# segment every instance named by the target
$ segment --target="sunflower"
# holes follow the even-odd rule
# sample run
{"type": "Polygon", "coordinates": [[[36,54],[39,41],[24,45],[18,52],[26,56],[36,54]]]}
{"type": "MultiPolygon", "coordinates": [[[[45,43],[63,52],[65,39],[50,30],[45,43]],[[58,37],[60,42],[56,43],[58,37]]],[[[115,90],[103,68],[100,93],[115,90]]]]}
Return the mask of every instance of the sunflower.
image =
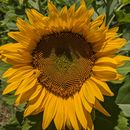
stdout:
{"type": "Polygon", "coordinates": [[[104,95],[109,96],[113,96],[113,92],[109,88],[106,81],[115,80],[119,80],[123,78],[116,70],[119,67],[124,64],[124,60],[130,60],[127,56],[117,55],[114,53],[123,46],[126,44],[126,40],[122,38],[119,38],[117,33],[118,29],[117,27],[109,29],[105,24],[103,15],[99,16],[95,19],[91,19],[94,12],[93,8],[89,9],[85,6],[85,2],[81,0],[81,4],[76,11],[74,3],[68,10],[66,6],[59,10],[50,2],[48,2],[48,10],[49,8],[48,16],[44,16],[32,8],[26,11],[29,21],[28,23],[19,18],[16,24],[20,31],[16,32],[9,32],[8,35],[18,42],[14,43],[10,43],[0,47],[0,57],[3,61],[12,65],[3,75],[4,78],[8,78],[7,82],[8,86],[4,89],[3,94],[6,94],[15,90],[16,101],[14,105],[18,105],[24,102],[27,102],[27,106],[24,112],[24,116],[33,115],[43,112],[43,119],[42,126],[45,130],[53,120],[57,129],[60,130],[66,127],[77,130],[81,129],[94,130],[91,114],[94,108],[98,110],[107,116],[110,116],[108,112],[104,109],[100,103],[100,101],[104,101],[104,95]]]}

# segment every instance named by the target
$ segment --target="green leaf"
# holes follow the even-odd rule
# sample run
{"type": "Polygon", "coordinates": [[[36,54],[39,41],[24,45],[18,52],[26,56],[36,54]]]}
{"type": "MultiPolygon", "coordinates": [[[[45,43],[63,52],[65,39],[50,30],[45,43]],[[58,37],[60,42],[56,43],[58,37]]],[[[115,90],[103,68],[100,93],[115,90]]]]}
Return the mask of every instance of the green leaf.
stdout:
{"type": "Polygon", "coordinates": [[[88,6],[93,3],[94,0],[87,0],[86,2],[87,6],[88,6]]]}
{"type": "Polygon", "coordinates": [[[22,5],[24,1],[25,0],[18,0],[20,5],[22,5]]]}
{"type": "MultiPolygon", "coordinates": [[[[39,113],[39,114],[33,116],[30,116],[25,120],[26,122],[25,122],[26,124],[25,124],[25,127],[27,125],[27,127],[30,127],[30,129],[27,129],[27,130],[42,130],[42,120],[43,120],[43,113],[39,113]],[[28,126],[28,125],[30,125],[28,126]],[[31,127],[30,126],[31,126],[31,127]]],[[[50,124],[46,130],[56,130],[56,128],[55,125],[53,121],[50,124]]],[[[68,130],[67,128],[66,130],[68,130]]],[[[24,129],[21,129],[24,130],[24,129]]],[[[23,124],[24,124],[24,123],[23,124]]],[[[26,130],[26,129],[25,130],[26,130]]]]}
{"type": "Polygon", "coordinates": [[[128,75],[124,82],[123,86],[119,89],[118,94],[116,99],[116,103],[119,104],[130,104],[130,78],[128,75]]]}
{"type": "MultiPolygon", "coordinates": [[[[26,128],[28,129],[25,129],[26,130],[30,130],[28,128],[29,128],[31,127],[28,127],[27,123],[29,122],[26,121],[24,122],[25,124],[24,123],[22,127],[23,117],[23,112],[19,112],[17,111],[15,115],[15,112],[13,112],[11,118],[7,119],[10,121],[6,122],[6,125],[3,126],[4,130],[23,130],[25,130],[23,129],[21,128],[26,128]]],[[[8,106],[8,108],[11,110],[9,111],[14,110],[12,108],[8,106]]]]}
{"type": "Polygon", "coordinates": [[[26,119],[23,124],[22,126],[22,130],[29,130],[31,127],[30,122],[31,124],[31,121],[27,119],[26,119]]]}
{"type": "Polygon", "coordinates": [[[112,0],[112,3],[110,4],[109,11],[109,17],[117,7],[118,5],[118,0],[112,0]]]}
{"type": "MultiPolygon", "coordinates": [[[[13,119],[13,111],[12,107],[6,104],[5,105],[1,99],[0,102],[0,126],[5,126],[7,123],[8,125],[11,120],[12,117],[13,119]]],[[[0,130],[1,130],[1,129],[0,128],[0,130]]]]}
{"type": "Polygon", "coordinates": [[[31,6],[31,9],[33,7],[35,9],[40,10],[39,7],[39,5],[38,0],[32,1],[34,0],[28,0],[28,2],[31,6]]]}
{"type": "Polygon", "coordinates": [[[6,26],[11,30],[17,30],[16,24],[13,22],[9,22],[5,24],[7,25],[6,26]]]}
{"type": "Polygon", "coordinates": [[[0,130],[4,130],[6,129],[0,126],[0,130]]]}
{"type": "Polygon", "coordinates": [[[126,75],[129,71],[130,73],[130,61],[126,61],[125,64],[126,65],[121,66],[123,67],[118,68],[118,72],[123,75],[126,75]]]}
{"type": "Polygon", "coordinates": [[[121,50],[126,51],[130,51],[130,39],[127,43],[121,50]]]}
{"type": "MultiPolygon", "coordinates": [[[[130,61],[126,61],[124,65],[121,67],[117,69],[119,73],[125,76],[126,75],[130,72],[130,61]]],[[[124,80],[113,80],[115,81],[110,81],[110,82],[115,84],[119,84],[123,83],[124,80]]]]}
{"type": "Polygon", "coordinates": [[[22,124],[23,120],[23,112],[17,111],[16,112],[16,118],[20,125],[22,124]]]}
{"type": "Polygon", "coordinates": [[[42,123],[43,113],[39,113],[39,114],[33,116],[29,116],[28,119],[30,122],[31,127],[30,128],[29,130],[42,130],[42,123]]]}
{"type": "Polygon", "coordinates": [[[121,113],[120,114],[118,117],[118,122],[117,126],[113,129],[116,130],[130,130],[130,128],[128,126],[128,119],[123,115],[125,114],[121,113]]]}
{"type": "Polygon", "coordinates": [[[117,15],[119,23],[120,22],[130,22],[130,13],[125,13],[125,11],[123,10],[118,10],[120,11],[116,11],[116,15],[117,15]]]}
{"type": "Polygon", "coordinates": [[[11,124],[4,126],[4,130],[21,130],[21,127],[16,124],[11,124]]]}
{"type": "Polygon", "coordinates": [[[122,87],[119,89],[118,94],[116,100],[117,105],[119,106],[126,117],[130,117],[130,110],[129,112],[130,108],[130,77],[127,77],[125,80],[125,81],[122,87]]]}
{"type": "Polygon", "coordinates": [[[7,96],[3,96],[2,100],[7,104],[9,105],[13,105],[15,101],[16,97],[12,95],[5,95],[7,96]]]}
{"type": "Polygon", "coordinates": [[[0,61],[0,75],[3,75],[1,74],[11,66],[8,64],[3,63],[5,62],[0,61]]]}
{"type": "Polygon", "coordinates": [[[111,90],[114,92],[115,96],[111,97],[109,97],[105,96],[105,100],[102,104],[106,110],[110,113],[111,117],[107,117],[97,111],[96,112],[96,117],[94,121],[95,129],[93,130],[114,130],[114,128],[117,124],[118,115],[120,114],[120,110],[118,106],[115,102],[115,100],[118,90],[121,85],[119,84],[113,84],[109,82],[108,84],[111,90]]]}
{"type": "Polygon", "coordinates": [[[122,3],[125,4],[125,5],[130,3],[130,0],[121,0],[122,3]]]}
{"type": "Polygon", "coordinates": [[[130,104],[118,104],[119,108],[122,108],[120,109],[124,112],[123,113],[126,117],[130,117],[130,104]]]}

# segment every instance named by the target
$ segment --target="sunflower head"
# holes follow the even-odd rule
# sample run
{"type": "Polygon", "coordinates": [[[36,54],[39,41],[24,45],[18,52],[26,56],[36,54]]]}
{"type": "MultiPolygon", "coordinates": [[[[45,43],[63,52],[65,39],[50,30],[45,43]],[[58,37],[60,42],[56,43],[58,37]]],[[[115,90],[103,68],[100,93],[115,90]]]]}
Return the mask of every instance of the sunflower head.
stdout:
{"type": "Polygon", "coordinates": [[[0,58],[5,62],[12,64],[12,65],[3,75],[3,77],[8,78],[8,86],[3,90],[3,95],[15,90],[15,94],[17,98],[15,104],[18,105],[24,102],[27,102],[27,106],[24,113],[25,116],[37,114],[43,111],[43,124],[42,122],[43,129],[46,129],[51,122],[53,120],[58,130],[64,129],[67,126],[76,130],[83,128],[89,130],[94,130],[93,123],[91,117],[92,109],[96,109],[109,117],[109,114],[101,105],[99,101],[104,101],[103,95],[109,96],[113,96],[113,94],[106,83],[106,81],[115,80],[119,80],[123,78],[117,71],[118,67],[124,64],[123,60],[130,60],[128,57],[120,55],[116,55],[116,51],[122,47],[126,42],[124,38],[119,38],[117,32],[119,28],[113,28],[109,29],[105,24],[103,15],[99,16],[95,19],[91,19],[94,12],[93,8],[89,9],[86,7],[85,2],[81,0],[81,4],[76,11],[74,3],[69,9],[65,5],[60,11],[50,2],[48,2],[48,8],[49,12],[47,17],[32,9],[26,11],[29,21],[29,23],[22,20],[23,19],[18,19],[16,24],[19,29],[17,32],[9,32],[8,35],[17,41],[15,43],[11,43],[0,47],[0,58]]]}
{"type": "Polygon", "coordinates": [[[33,58],[34,58],[32,63],[34,67],[40,70],[41,74],[38,79],[39,83],[46,87],[46,89],[47,89],[53,93],[55,93],[55,95],[60,96],[63,98],[67,98],[74,95],[76,92],[80,91],[80,87],[81,88],[83,83],[91,76],[92,66],[93,68],[95,58],[94,57],[94,53],[90,44],[86,42],[86,40],[81,35],[74,33],[66,31],[65,32],[63,31],[64,32],[50,34],[43,37],[42,38],[35,49],[32,54],[33,58]]]}

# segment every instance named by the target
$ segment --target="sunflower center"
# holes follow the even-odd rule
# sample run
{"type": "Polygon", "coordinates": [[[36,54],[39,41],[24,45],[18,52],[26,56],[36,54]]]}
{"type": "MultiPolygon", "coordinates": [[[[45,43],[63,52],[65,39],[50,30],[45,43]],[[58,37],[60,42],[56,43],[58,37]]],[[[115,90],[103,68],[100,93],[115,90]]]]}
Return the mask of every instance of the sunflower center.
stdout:
{"type": "Polygon", "coordinates": [[[69,32],[61,32],[59,33],[55,33],[44,36],[42,38],[35,49],[32,54],[34,59],[33,61],[33,65],[34,67],[39,69],[41,73],[38,79],[39,83],[43,85],[49,91],[58,96],[60,96],[64,98],[67,98],[74,95],[76,92],[80,91],[81,88],[84,82],[90,77],[93,65],[95,60],[94,55],[94,53],[91,46],[83,37],[84,36],[75,33],[69,32]]]}

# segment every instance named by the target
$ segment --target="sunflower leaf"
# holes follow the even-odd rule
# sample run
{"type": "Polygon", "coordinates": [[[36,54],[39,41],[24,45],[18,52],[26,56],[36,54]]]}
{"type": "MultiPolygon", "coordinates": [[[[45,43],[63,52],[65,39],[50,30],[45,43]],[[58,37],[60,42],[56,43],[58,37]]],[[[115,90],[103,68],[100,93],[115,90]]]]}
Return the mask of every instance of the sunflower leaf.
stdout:
{"type": "Polygon", "coordinates": [[[130,99],[129,101],[130,97],[130,77],[127,77],[125,80],[125,81],[122,87],[119,89],[118,94],[116,100],[117,105],[119,106],[123,113],[126,117],[130,117],[130,110],[129,112],[130,108],[130,99]]]}
{"type": "MultiPolygon", "coordinates": [[[[25,123],[25,127],[26,125],[31,128],[29,130],[42,130],[42,115],[44,114],[40,113],[34,116],[30,116],[26,119],[24,123],[25,123]],[[29,123],[29,124],[28,125],[28,123],[29,123]]],[[[29,129],[21,129],[23,130],[27,130],[29,129]]]]}
{"type": "Polygon", "coordinates": [[[130,117],[130,104],[118,104],[118,106],[122,109],[123,113],[126,117],[130,117]]]}
{"type": "Polygon", "coordinates": [[[32,122],[27,119],[23,122],[25,123],[22,125],[22,130],[29,130],[31,127],[30,123],[32,122]]]}
{"type": "Polygon", "coordinates": [[[119,104],[130,104],[130,99],[129,101],[130,97],[130,78],[128,75],[127,78],[126,78],[124,83],[122,87],[119,89],[118,94],[116,99],[116,103],[119,104]]]}
{"type": "Polygon", "coordinates": [[[16,99],[15,96],[11,96],[10,94],[9,96],[7,95],[5,96],[3,96],[3,101],[7,104],[9,105],[13,105],[16,99]]]}
{"type": "Polygon", "coordinates": [[[122,3],[125,4],[125,5],[130,3],[130,0],[121,0],[122,3]]]}
{"type": "Polygon", "coordinates": [[[130,39],[127,43],[121,50],[126,51],[130,51],[130,39]]]}
{"type": "Polygon", "coordinates": [[[116,130],[130,130],[130,128],[128,126],[128,119],[124,116],[125,115],[121,112],[119,116],[118,117],[118,125],[113,129],[116,130]]]}
{"type": "Polygon", "coordinates": [[[116,11],[116,15],[117,15],[119,23],[120,22],[130,22],[130,13],[125,13],[125,11],[123,10],[118,10],[120,11],[116,11]]]}
{"type": "Polygon", "coordinates": [[[118,68],[118,72],[123,75],[125,75],[130,72],[130,61],[126,61],[125,64],[126,65],[121,66],[123,67],[118,68]]]}

